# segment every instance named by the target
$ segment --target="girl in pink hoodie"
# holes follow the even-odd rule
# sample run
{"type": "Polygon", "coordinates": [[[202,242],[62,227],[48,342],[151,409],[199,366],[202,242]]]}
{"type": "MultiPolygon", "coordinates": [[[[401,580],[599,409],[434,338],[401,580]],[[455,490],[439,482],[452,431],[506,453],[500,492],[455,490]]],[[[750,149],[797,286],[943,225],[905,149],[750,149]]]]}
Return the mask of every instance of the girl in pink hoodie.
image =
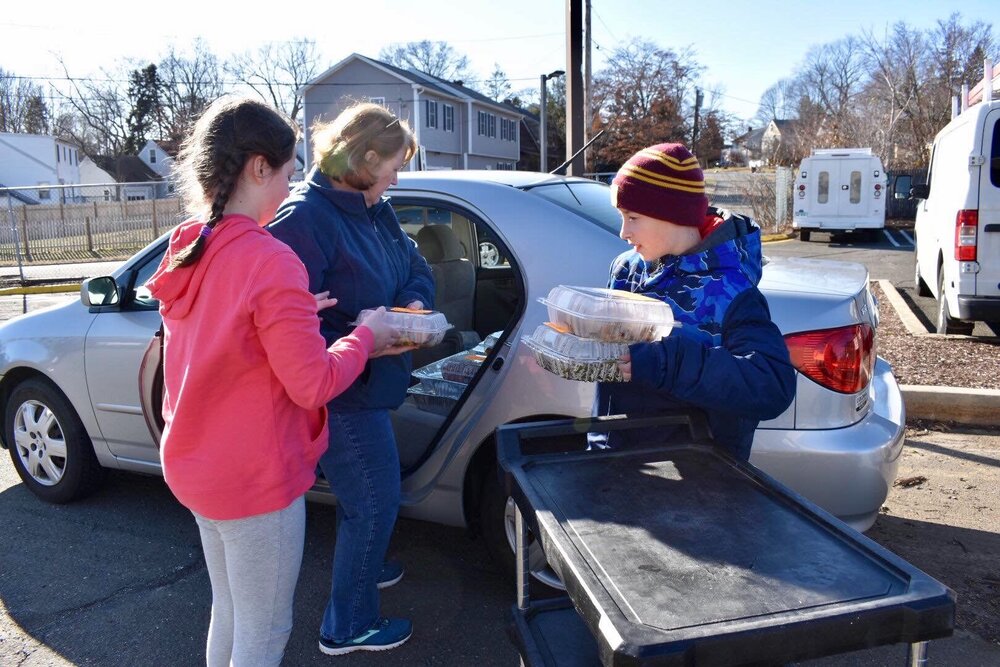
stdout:
{"type": "Polygon", "coordinates": [[[304,494],[314,484],[317,461],[328,443],[326,403],[356,380],[370,357],[406,351],[392,346],[397,334],[385,322],[382,308],[328,349],[319,331],[317,313],[337,300],[308,292],[306,271],[296,255],[262,228],[288,193],[297,135],[292,125],[270,107],[249,99],[222,99],[210,106],[198,121],[182,152],[181,169],[189,202],[207,211],[174,229],[166,255],[147,286],[159,302],[164,328],[164,429],[160,452],[165,480],[180,502],[191,510],[197,521],[214,594],[207,648],[207,665],[279,665],[291,629],[293,593],[302,558],[305,519],[304,494]]]}

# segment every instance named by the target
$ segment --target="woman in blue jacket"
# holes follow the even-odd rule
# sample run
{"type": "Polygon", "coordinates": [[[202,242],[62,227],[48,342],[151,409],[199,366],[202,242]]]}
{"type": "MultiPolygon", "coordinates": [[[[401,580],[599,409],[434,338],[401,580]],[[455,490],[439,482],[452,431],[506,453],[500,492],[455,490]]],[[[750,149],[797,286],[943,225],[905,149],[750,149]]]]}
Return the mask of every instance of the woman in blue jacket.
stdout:
{"type": "MultiPolygon", "coordinates": [[[[725,214],[708,207],[703,173],[696,158],[681,144],[661,144],[641,150],[623,165],[612,182],[612,201],[622,215],[621,237],[633,247],[613,260],[610,287],[654,297],[670,305],[679,327],[658,342],[632,344],[620,364],[625,383],[599,383],[595,401],[595,415],[650,415],[673,409],[696,408],[705,411],[716,442],[742,461],[749,459],[754,431],[760,421],[777,417],[792,403],[795,387],[795,372],[782,336],[771,320],[767,303],[757,287],[762,271],[760,230],[750,218],[725,214]]],[[[613,434],[589,434],[594,446],[615,446],[613,434]]],[[[667,432],[631,433],[629,437],[665,439],[672,435],[667,432]]]]}
{"type": "MultiPolygon", "coordinates": [[[[358,104],[342,112],[334,121],[313,127],[314,168],[279,208],[270,232],[297,252],[307,271],[312,292],[329,290],[339,298],[337,304],[320,312],[320,328],[328,344],[347,334],[361,310],[379,307],[433,308],[434,283],[430,269],[402,228],[384,192],[397,181],[397,173],[416,152],[416,142],[406,123],[378,104],[358,104]]],[[[362,650],[381,650],[398,646],[410,638],[410,620],[384,618],[379,615],[378,588],[397,582],[403,574],[398,564],[383,564],[400,503],[400,466],[388,410],[397,408],[405,398],[411,371],[410,354],[372,358],[358,381],[329,403],[330,446],[319,463],[337,498],[339,522],[333,562],[331,594],[320,629],[320,651],[333,655],[362,650]]]]}

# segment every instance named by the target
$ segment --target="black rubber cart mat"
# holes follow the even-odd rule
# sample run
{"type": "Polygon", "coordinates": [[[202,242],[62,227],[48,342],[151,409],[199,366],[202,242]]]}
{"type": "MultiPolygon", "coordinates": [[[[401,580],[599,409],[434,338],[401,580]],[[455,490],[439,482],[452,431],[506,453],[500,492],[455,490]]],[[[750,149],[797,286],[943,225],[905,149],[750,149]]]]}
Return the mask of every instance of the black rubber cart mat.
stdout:
{"type": "Polygon", "coordinates": [[[580,655],[566,663],[566,646],[588,646],[582,627],[592,635],[588,650],[595,665],[723,665],[776,663],[898,642],[916,643],[952,634],[955,595],[947,588],[750,465],[739,462],[713,446],[700,419],[675,416],[653,419],[608,419],[549,422],[499,428],[498,452],[506,487],[566,587],[569,598],[564,604],[531,602],[514,611],[514,638],[528,664],[586,664],[580,655]],[[584,432],[677,424],[691,418],[691,439],[678,444],[636,443],[613,450],[584,451],[584,432]],[[583,623],[567,616],[570,601],[583,623]]]}

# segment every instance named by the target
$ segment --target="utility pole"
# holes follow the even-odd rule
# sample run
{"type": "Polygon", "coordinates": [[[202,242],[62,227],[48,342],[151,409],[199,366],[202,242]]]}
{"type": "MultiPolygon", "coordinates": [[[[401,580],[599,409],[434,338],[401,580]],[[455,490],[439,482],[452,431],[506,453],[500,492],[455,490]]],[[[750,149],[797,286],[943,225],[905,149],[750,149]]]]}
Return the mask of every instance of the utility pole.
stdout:
{"type": "Polygon", "coordinates": [[[583,36],[583,0],[566,0],[567,63],[566,82],[566,160],[573,158],[568,166],[567,174],[579,176],[584,172],[583,157],[582,152],[574,158],[575,154],[581,150],[584,145],[583,81],[582,68],[583,36]]]}
{"type": "MultiPolygon", "coordinates": [[[[591,68],[592,64],[591,49],[592,45],[591,10],[591,0],[584,0],[584,19],[583,86],[584,120],[583,135],[584,145],[588,145],[592,129],[592,106],[591,102],[592,94],[591,68]]],[[[590,164],[589,155],[589,148],[584,151],[584,169],[586,170],[590,164]]]]}
{"type": "Polygon", "coordinates": [[[691,152],[696,155],[698,154],[698,148],[697,146],[699,130],[699,116],[700,110],[703,100],[703,94],[700,88],[695,89],[696,94],[694,112],[693,132],[692,141],[691,152]]]}

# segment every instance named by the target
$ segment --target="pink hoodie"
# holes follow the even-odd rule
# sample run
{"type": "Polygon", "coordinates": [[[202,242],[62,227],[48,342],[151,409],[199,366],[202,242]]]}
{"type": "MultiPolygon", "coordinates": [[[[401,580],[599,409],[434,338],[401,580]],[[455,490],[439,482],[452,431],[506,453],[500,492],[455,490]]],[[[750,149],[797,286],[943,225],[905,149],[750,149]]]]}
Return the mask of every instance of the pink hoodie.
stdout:
{"type": "Polygon", "coordinates": [[[164,324],[164,430],[160,449],[165,481],[182,504],[203,516],[220,520],[241,518],[283,509],[315,483],[315,467],[327,444],[327,402],[348,387],[362,371],[375,344],[371,331],[364,326],[337,341],[330,352],[321,336],[314,297],[308,291],[306,270],[293,252],[247,216],[224,216],[209,236],[203,255],[194,265],[166,272],[172,258],[196,237],[204,225],[196,219],[182,224],[171,234],[168,252],[147,287],[159,302],[164,324]]]}

